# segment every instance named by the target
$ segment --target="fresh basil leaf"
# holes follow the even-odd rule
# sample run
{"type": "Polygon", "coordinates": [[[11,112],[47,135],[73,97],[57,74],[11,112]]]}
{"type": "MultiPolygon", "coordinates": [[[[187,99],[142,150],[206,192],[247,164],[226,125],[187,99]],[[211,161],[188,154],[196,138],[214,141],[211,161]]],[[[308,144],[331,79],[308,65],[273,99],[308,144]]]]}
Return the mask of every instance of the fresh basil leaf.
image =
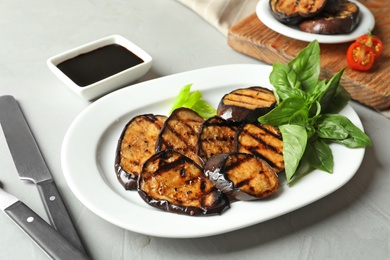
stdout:
{"type": "Polygon", "coordinates": [[[319,82],[318,83],[314,88],[313,91],[310,95],[308,99],[308,102],[312,104],[316,102],[317,101],[321,100],[322,95],[323,96],[327,89],[327,85],[325,80],[323,80],[319,82]]]}
{"type": "Polygon", "coordinates": [[[278,106],[268,113],[258,119],[261,123],[277,126],[284,131],[283,143],[286,144],[286,173],[287,179],[291,180],[297,165],[306,160],[312,161],[315,167],[329,172],[333,167],[333,158],[327,142],[338,142],[350,147],[362,147],[371,145],[371,139],[344,117],[331,114],[324,116],[323,113],[338,113],[347,103],[351,98],[349,94],[340,84],[344,68],[328,80],[319,81],[320,71],[320,45],[315,39],[292,60],[287,64],[275,63],[269,79],[275,90],[275,96],[278,101],[278,106]],[[305,145],[310,144],[310,153],[313,158],[302,158],[299,152],[304,151],[303,142],[295,132],[299,131],[305,132],[305,145]]]}
{"type": "Polygon", "coordinates": [[[185,103],[188,98],[189,97],[192,84],[187,84],[189,85],[185,85],[179,92],[174,101],[170,111],[169,114],[170,114],[176,109],[182,107],[184,103],[185,103]]]}
{"type": "Polygon", "coordinates": [[[338,92],[340,80],[342,75],[344,71],[344,69],[342,69],[330,79],[327,83],[323,93],[322,94],[319,98],[318,100],[321,104],[322,109],[325,110],[334,102],[333,100],[337,92],[338,92]]]}
{"type": "Polygon", "coordinates": [[[258,121],[261,123],[270,125],[277,126],[285,124],[288,124],[290,120],[290,117],[293,116],[295,112],[305,108],[305,101],[303,98],[299,97],[292,97],[282,101],[280,104],[268,113],[266,115],[259,117],[258,121]]]}
{"type": "Polygon", "coordinates": [[[203,100],[199,100],[190,108],[193,110],[198,113],[201,117],[206,118],[206,119],[212,117],[216,115],[216,111],[210,104],[203,100]]]}
{"type": "Polygon", "coordinates": [[[313,171],[316,168],[313,168],[310,164],[308,160],[304,155],[301,160],[298,168],[295,173],[293,177],[288,184],[288,186],[292,187],[297,183],[304,177],[313,171]]]}
{"type": "Polygon", "coordinates": [[[321,113],[322,109],[321,104],[317,101],[313,104],[312,105],[310,112],[311,112],[310,115],[314,118],[318,117],[321,113]]]}
{"type": "Polygon", "coordinates": [[[357,148],[361,147],[370,146],[372,145],[371,139],[361,130],[352,123],[349,119],[344,116],[337,114],[326,114],[322,115],[322,120],[331,121],[332,121],[340,125],[348,132],[348,136],[346,138],[342,139],[332,139],[333,141],[344,145],[349,148],[357,148]]]}
{"type": "Polygon", "coordinates": [[[305,93],[300,89],[301,87],[300,81],[298,80],[296,72],[289,67],[288,65],[280,63],[273,63],[273,69],[269,77],[271,85],[273,85],[280,100],[284,100],[290,97],[295,96],[300,96],[304,97],[305,93]]]}
{"type": "Polygon", "coordinates": [[[309,107],[310,107],[309,112],[309,116],[313,117],[317,116],[321,113],[322,109],[322,107],[319,101],[318,101],[322,95],[322,94],[326,88],[326,82],[323,80],[317,84],[313,92],[308,98],[307,102],[309,107]]]}
{"type": "Polygon", "coordinates": [[[331,173],[333,172],[333,155],[331,150],[328,144],[322,140],[321,139],[317,139],[313,141],[308,143],[304,155],[307,160],[310,164],[313,167],[320,170],[331,173]]]}
{"type": "Polygon", "coordinates": [[[317,135],[322,138],[327,139],[331,139],[340,140],[344,139],[348,137],[349,133],[340,123],[335,120],[332,120],[332,117],[328,116],[321,116],[319,120],[317,120],[317,135]]]}
{"type": "Polygon", "coordinates": [[[287,65],[296,72],[298,76],[298,80],[302,83],[302,90],[308,93],[312,92],[317,84],[320,73],[320,47],[318,41],[314,40],[306,47],[292,60],[287,65]]]}
{"type": "Polygon", "coordinates": [[[304,109],[299,110],[297,111],[290,117],[289,124],[296,125],[298,125],[306,127],[306,126],[308,122],[308,110],[304,108],[304,109]]]}
{"type": "Polygon", "coordinates": [[[308,140],[309,139],[316,135],[316,130],[313,126],[313,125],[309,123],[310,124],[307,124],[305,128],[306,128],[307,136],[308,140]]]}
{"type": "Polygon", "coordinates": [[[283,141],[283,153],[285,168],[287,182],[290,182],[298,167],[301,159],[303,155],[306,148],[307,140],[307,134],[305,128],[301,126],[297,125],[290,125],[286,124],[288,125],[283,125],[279,126],[282,135],[283,141]]]}
{"type": "Polygon", "coordinates": [[[340,85],[339,85],[331,101],[325,108],[323,111],[323,113],[332,113],[336,114],[340,112],[347,104],[351,99],[351,95],[340,85]]]}

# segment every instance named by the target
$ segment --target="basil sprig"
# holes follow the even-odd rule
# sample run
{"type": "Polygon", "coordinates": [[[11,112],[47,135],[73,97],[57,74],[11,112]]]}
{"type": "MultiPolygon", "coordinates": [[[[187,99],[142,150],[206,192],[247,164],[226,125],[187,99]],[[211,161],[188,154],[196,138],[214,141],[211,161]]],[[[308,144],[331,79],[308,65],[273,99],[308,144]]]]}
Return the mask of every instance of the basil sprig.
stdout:
{"type": "Polygon", "coordinates": [[[339,84],[344,68],[328,80],[319,80],[320,72],[320,44],[315,39],[292,60],[288,64],[274,63],[269,79],[274,88],[278,102],[278,106],[257,120],[261,123],[279,127],[283,138],[283,153],[285,164],[285,171],[287,182],[291,182],[301,164],[308,164],[313,168],[332,173],[333,169],[333,156],[329,144],[333,142],[341,144],[351,148],[358,148],[372,145],[370,138],[347,118],[336,113],[350,101],[349,93],[339,84]]]}

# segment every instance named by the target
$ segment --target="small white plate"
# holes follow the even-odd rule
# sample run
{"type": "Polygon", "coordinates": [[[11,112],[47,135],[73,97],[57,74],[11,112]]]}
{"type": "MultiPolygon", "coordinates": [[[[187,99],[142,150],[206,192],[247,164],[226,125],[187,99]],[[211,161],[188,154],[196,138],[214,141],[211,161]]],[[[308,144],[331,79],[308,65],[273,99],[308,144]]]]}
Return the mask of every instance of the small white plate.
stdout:
{"type": "MultiPolygon", "coordinates": [[[[91,104],[73,122],[67,132],[63,142],[61,159],[64,176],[69,186],[75,195],[86,207],[105,220],[125,229],[140,233],[159,237],[188,238],[210,236],[239,229],[274,218],[307,205],[335,191],[349,181],[358,169],[362,161],[365,148],[349,149],[344,146],[335,144],[331,145],[334,158],[334,174],[318,171],[310,173],[289,188],[283,180],[277,194],[265,200],[233,202],[230,209],[219,216],[200,216],[196,217],[169,213],[150,206],[142,200],[136,191],[126,191],[117,179],[114,167],[116,146],[121,133],[127,122],[136,115],[147,113],[167,114],[177,93],[185,85],[193,83],[192,90],[200,90],[205,100],[216,108],[223,95],[237,88],[253,86],[271,87],[268,78],[273,67],[266,65],[228,65],[190,71],[136,84],[109,94],[91,104]]],[[[340,113],[349,118],[354,124],[362,129],[362,124],[352,107],[348,105],[340,113]]]]}
{"type": "Polygon", "coordinates": [[[362,4],[354,0],[348,0],[358,5],[360,12],[360,20],[358,26],[351,33],[347,34],[331,35],[327,35],[313,34],[301,31],[296,25],[287,25],[280,22],[274,18],[271,12],[269,5],[269,0],[260,0],[256,7],[256,13],[261,22],[268,27],[276,32],[291,38],[307,42],[310,42],[317,39],[319,43],[326,43],[331,44],[347,42],[353,41],[360,36],[369,32],[374,28],[375,24],[375,19],[373,15],[369,9],[362,4]]]}
{"type": "Polygon", "coordinates": [[[113,35],[92,42],[75,48],[52,57],[47,60],[47,64],[52,72],[66,85],[77,94],[88,100],[93,100],[117,89],[128,85],[145,74],[150,68],[152,64],[152,57],[139,47],[122,36],[117,35],[113,35]],[[86,86],[80,86],[58,68],[58,64],[78,56],[111,44],[116,44],[125,48],[143,60],[140,64],[134,66],[86,86]]]}

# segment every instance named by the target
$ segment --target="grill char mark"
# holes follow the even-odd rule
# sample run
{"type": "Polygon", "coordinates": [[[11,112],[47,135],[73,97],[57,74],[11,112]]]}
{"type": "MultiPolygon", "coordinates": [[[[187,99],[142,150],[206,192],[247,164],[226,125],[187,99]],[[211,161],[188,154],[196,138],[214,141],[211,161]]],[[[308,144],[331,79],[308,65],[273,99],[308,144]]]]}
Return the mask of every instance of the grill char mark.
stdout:
{"type": "Polygon", "coordinates": [[[261,116],[267,113],[276,106],[276,99],[274,95],[273,91],[262,87],[256,86],[246,88],[238,89],[234,90],[227,94],[223,96],[218,106],[217,115],[227,120],[238,122],[255,122],[259,116],[261,116]]]}
{"type": "Polygon", "coordinates": [[[261,159],[251,154],[233,152],[235,153],[213,155],[205,164],[205,170],[206,174],[215,186],[230,197],[239,200],[255,200],[267,197],[276,192],[279,186],[278,176],[271,166],[261,159]]]}
{"type": "Polygon", "coordinates": [[[258,157],[264,160],[274,168],[276,172],[280,172],[284,170],[283,153],[283,145],[282,138],[279,132],[274,131],[274,128],[269,128],[272,126],[266,126],[258,123],[256,124],[246,124],[241,126],[237,133],[236,142],[236,150],[239,152],[247,152],[253,154],[258,157]]]}
{"type": "Polygon", "coordinates": [[[202,166],[203,163],[197,154],[197,142],[200,129],[204,119],[191,109],[185,108],[179,108],[174,111],[171,115],[165,122],[163,127],[159,135],[156,145],[156,151],[161,151],[165,149],[170,149],[175,150],[190,158],[195,161],[198,165],[202,166]]]}
{"type": "Polygon", "coordinates": [[[154,155],[145,162],[143,169],[140,175],[138,186],[138,192],[143,200],[152,206],[166,211],[193,216],[198,215],[220,214],[224,211],[229,208],[229,202],[226,197],[212,184],[204,174],[202,168],[189,158],[173,150],[162,150],[154,155]]]}
{"type": "Polygon", "coordinates": [[[133,117],[125,126],[118,141],[115,158],[115,170],[118,180],[126,190],[135,190],[136,188],[138,176],[141,170],[143,162],[147,160],[155,151],[155,144],[159,133],[166,118],[165,116],[150,114],[144,114],[133,117]]]}
{"type": "Polygon", "coordinates": [[[220,153],[227,153],[235,151],[235,144],[234,146],[236,132],[237,128],[237,124],[217,116],[207,119],[203,124],[199,134],[198,147],[198,154],[202,159],[203,161],[207,161],[211,156],[220,153]]]}

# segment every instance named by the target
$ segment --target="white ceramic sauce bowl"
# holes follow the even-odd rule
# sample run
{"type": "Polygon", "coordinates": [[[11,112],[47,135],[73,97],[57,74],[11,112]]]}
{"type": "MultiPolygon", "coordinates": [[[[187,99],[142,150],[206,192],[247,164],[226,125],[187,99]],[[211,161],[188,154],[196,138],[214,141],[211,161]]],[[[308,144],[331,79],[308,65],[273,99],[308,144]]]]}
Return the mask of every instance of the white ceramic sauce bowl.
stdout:
{"type": "Polygon", "coordinates": [[[75,48],[52,57],[47,60],[47,63],[50,69],[63,83],[80,96],[90,101],[98,98],[108,93],[125,86],[128,85],[144,75],[150,68],[152,64],[152,57],[139,47],[122,36],[117,35],[113,35],[92,42],[75,48]],[[142,59],[142,62],[105,78],[84,86],[79,85],[60,69],[58,65],[66,61],[68,61],[81,55],[86,54],[101,48],[112,44],[116,44],[125,48],[133,54],[142,59]]]}

